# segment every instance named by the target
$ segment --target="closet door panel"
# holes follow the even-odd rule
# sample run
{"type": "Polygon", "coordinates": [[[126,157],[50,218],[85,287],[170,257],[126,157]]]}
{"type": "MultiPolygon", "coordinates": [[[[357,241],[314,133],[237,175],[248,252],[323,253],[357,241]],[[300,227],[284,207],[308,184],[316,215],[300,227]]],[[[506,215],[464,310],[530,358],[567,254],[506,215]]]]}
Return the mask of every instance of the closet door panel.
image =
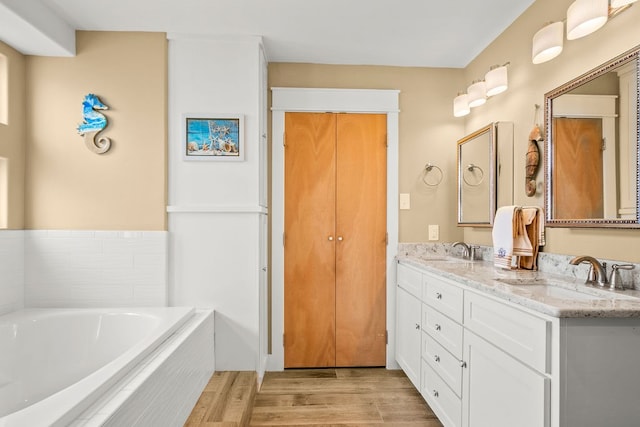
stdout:
{"type": "Polygon", "coordinates": [[[336,222],[336,366],[384,366],[386,362],[386,139],[386,114],[337,114],[336,222]]]}
{"type": "Polygon", "coordinates": [[[285,368],[335,366],[335,154],[335,140],[336,118],[334,114],[314,113],[286,113],[285,118],[285,285],[285,326],[285,368]]]}

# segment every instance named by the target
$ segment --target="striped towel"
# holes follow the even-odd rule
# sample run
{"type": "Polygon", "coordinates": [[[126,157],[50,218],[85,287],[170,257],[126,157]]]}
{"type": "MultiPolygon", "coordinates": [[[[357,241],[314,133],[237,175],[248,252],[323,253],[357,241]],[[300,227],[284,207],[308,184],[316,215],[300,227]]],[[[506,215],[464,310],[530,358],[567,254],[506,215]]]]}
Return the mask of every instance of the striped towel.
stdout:
{"type": "Polygon", "coordinates": [[[512,269],[512,261],[514,253],[514,231],[517,226],[517,213],[520,209],[516,206],[503,206],[498,209],[495,216],[492,233],[494,257],[494,265],[501,268],[512,269]]]}

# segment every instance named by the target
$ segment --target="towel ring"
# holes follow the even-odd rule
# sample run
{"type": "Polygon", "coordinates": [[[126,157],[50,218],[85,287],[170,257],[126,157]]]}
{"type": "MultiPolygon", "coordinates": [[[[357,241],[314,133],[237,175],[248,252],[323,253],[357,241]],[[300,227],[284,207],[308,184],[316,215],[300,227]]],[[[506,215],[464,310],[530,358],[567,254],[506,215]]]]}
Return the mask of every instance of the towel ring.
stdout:
{"type": "Polygon", "coordinates": [[[473,174],[474,170],[476,169],[480,171],[480,176],[479,180],[475,183],[471,183],[467,180],[465,176],[465,172],[463,170],[462,175],[463,181],[468,185],[472,187],[476,187],[480,185],[483,181],[484,177],[484,173],[481,167],[478,166],[473,164],[469,164],[466,168],[466,170],[467,170],[473,174]]]}
{"type": "Polygon", "coordinates": [[[437,166],[430,163],[426,163],[424,170],[424,173],[422,179],[424,183],[428,186],[432,186],[433,187],[438,186],[441,182],[443,178],[443,173],[441,169],[437,166]],[[439,172],[439,177],[435,183],[431,183],[427,182],[426,178],[429,173],[430,172],[435,169],[439,172]]]}

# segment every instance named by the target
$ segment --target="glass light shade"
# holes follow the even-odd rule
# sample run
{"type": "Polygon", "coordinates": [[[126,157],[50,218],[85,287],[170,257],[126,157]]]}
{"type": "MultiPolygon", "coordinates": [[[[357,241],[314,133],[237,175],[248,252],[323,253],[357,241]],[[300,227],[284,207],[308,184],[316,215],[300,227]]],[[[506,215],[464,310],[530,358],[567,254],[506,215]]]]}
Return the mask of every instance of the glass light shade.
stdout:
{"type": "Polygon", "coordinates": [[[469,107],[473,108],[482,105],[486,102],[486,86],[484,81],[478,81],[473,83],[468,87],[467,91],[469,103],[469,107]]]}
{"type": "Polygon", "coordinates": [[[460,117],[468,115],[470,113],[470,109],[468,100],[468,96],[465,92],[464,94],[460,94],[454,98],[453,105],[453,109],[454,117],[460,117]]]}
{"type": "Polygon", "coordinates": [[[608,0],[576,0],[570,6],[567,11],[567,39],[572,40],[580,38],[592,33],[602,27],[606,22],[608,18],[608,12],[609,4],[608,0]]]}
{"type": "Polygon", "coordinates": [[[637,0],[611,0],[611,7],[614,8],[618,8],[635,2],[637,0]]]}
{"type": "Polygon", "coordinates": [[[533,64],[538,64],[546,62],[558,56],[563,51],[564,31],[563,22],[555,22],[545,26],[536,33],[533,38],[532,49],[532,60],[533,64]]]}
{"type": "Polygon", "coordinates": [[[508,86],[507,66],[503,65],[491,69],[485,74],[486,95],[490,97],[498,94],[503,92],[507,90],[508,86]]]}

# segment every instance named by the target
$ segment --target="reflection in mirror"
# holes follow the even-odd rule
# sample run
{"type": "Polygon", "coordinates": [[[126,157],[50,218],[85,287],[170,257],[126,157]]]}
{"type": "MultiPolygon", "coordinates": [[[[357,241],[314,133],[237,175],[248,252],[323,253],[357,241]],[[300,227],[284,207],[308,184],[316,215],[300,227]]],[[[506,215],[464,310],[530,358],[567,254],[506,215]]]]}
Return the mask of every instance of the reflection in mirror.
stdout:
{"type": "Polygon", "coordinates": [[[640,227],[638,202],[638,49],[634,49],[546,94],[545,99],[546,144],[545,153],[546,184],[545,207],[547,224],[551,226],[576,227],[640,227]]]}
{"type": "Polygon", "coordinates": [[[458,141],[458,224],[473,226],[491,226],[495,212],[495,194],[494,189],[495,175],[493,166],[496,148],[494,126],[491,124],[458,141]]]}

